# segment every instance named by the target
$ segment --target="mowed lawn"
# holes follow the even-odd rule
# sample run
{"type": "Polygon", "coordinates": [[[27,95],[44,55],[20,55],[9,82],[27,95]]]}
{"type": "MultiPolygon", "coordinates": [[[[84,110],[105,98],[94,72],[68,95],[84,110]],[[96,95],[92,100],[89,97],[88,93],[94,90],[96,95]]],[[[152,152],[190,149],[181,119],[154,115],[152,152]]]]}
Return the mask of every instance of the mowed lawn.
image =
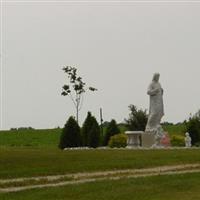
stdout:
{"type": "Polygon", "coordinates": [[[179,199],[184,200],[200,200],[200,173],[193,173],[195,174],[173,175],[168,175],[151,177],[131,179],[123,179],[115,181],[102,181],[93,183],[89,183],[59,187],[51,188],[40,189],[36,189],[18,192],[12,193],[0,194],[0,200],[39,200],[37,199],[45,200],[108,200],[161,200],[175,200],[179,199]]]}
{"type": "Polygon", "coordinates": [[[110,150],[74,150],[62,151],[57,148],[50,148],[16,147],[0,147],[0,179],[9,178],[25,177],[50,175],[71,173],[74,172],[86,172],[107,170],[124,169],[145,168],[155,166],[171,165],[189,163],[200,163],[200,149],[194,149],[152,150],[116,150],[118,149],[110,150]]]}
{"type": "MultiPolygon", "coordinates": [[[[158,166],[184,164],[195,163],[200,163],[200,149],[163,149],[139,150],[117,149],[112,149],[74,150],[62,151],[57,148],[61,131],[61,129],[53,129],[49,130],[8,131],[0,132],[0,179],[4,179],[26,177],[51,175],[84,172],[103,171],[107,170],[126,169],[138,169],[158,166]]],[[[190,173],[192,174],[172,175],[166,175],[142,178],[130,178],[113,181],[110,180],[88,183],[51,188],[35,189],[11,193],[0,193],[0,200],[47,200],[111,200],[131,200],[175,200],[179,199],[184,200],[200,200],[200,173],[190,173]]]]}
{"type": "Polygon", "coordinates": [[[15,147],[54,147],[58,146],[60,135],[62,131],[62,129],[46,129],[38,130],[40,129],[36,130],[20,130],[0,131],[0,146],[5,146],[10,147],[8,146],[15,147]]]}

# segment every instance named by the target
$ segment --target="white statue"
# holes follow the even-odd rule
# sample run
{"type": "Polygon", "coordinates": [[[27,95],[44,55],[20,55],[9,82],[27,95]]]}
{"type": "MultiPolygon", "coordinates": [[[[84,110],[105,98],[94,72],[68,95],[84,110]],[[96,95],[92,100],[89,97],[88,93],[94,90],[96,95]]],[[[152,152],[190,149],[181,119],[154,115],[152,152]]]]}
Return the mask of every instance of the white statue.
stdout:
{"type": "Polygon", "coordinates": [[[154,73],[153,79],[149,87],[148,88],[147,94],[150,96],[150,104],[148,121],[146,127],[146,132],[152,132],[157,131],[157,127],[160,125],[161,119],[164,115],[163,97],[163,90],[159,81],[160,74],[156,73],[155,75],[154,73]]]}
{"type": "Polygon", "coordinates": [[[191,147],[192,145],[191,144],[192,140],[189,134],[190,133],[185,133],[185,147],[191,147]]]}
{"type": "Polygon", "coordinates": [[[161,120],[164,115],[163,95],[163,90],[160,83],[159,82],[160,75],[159,73],[155,73],[152,81],[148,88],[147,94],[150,96],[150,104],[148,120],[145,132],[147,132],[151,134],[155,134],[155,144],[153,145],[159,145],[160,143],[160,141],[164,134],[164,132],[160,124],[161,120]]]}

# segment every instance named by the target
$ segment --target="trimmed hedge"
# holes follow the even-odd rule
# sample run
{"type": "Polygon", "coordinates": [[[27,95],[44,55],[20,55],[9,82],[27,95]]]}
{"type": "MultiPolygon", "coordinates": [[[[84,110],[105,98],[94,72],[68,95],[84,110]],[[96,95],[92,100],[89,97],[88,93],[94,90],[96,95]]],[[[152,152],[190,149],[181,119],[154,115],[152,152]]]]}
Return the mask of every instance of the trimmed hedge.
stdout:
{"type": "Polygon", "coordinates": [[[109,147],[114,148],[114,147],[119,148],[123,147],[124,149],[127,145],[127,136],[124,134],[119,134],[112,136],[110,139],[109,143],[109,147]]]}

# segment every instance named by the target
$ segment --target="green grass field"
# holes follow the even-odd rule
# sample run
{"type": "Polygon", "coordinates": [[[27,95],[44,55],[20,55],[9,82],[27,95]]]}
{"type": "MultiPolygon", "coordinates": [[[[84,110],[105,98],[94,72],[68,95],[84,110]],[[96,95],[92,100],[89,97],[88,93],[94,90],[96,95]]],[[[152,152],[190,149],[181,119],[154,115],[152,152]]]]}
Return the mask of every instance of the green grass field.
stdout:
{"type": "Polygon", "coordinates": [[[194,173],[196,174],[173,175],[159,176],[142,178],[134,179],[123,179],[116,181],[104,181],[93,183],[88,183],[76,185],[59,187],[55,188],[41,189],[36,189],[19,192],[3,194],[0,194],[0,200],[37,200],[39,199],[44,200],[48,199],[49,200],[111,200],[109,199],[118,200],[131,200],[129,199],[138,200],[175,200],[179,199],[184,200],[200,200],[200,173],[194,173]]]}
{"type": "Polygon", "coordinates": [[[0,146],[24,147],[24,146],[27,147],[54,147],[58,146],[58,144],[60,136],[62,129],[45,129],[43,130],[20,130],[4,131],[0,131],[0,146]]]}
{"type": "MultiPolygon", "coordinates": [[[[159,151],[155,150],[147,151],[115,150],[101,150],[79,151],[60,151],[57,147],[62,129],[50,129],[48,130],[31,130],[9,131],[0,131],[0,178],[19,177],[44,175],[55,174],[59,174],[71,172],[76,172],[114,169],[137,168],[141,168],[151,166],[185,163],[198,162],[200,161],[200,150],[167,150],[169,151],[161,150],[159,151]]],[[[178,131],[179,134],[184,127],[178,126],[172,127],[168,125],[168,129],[172,131],[178,131]]]]}
{"type": "MultiPolygon", "coordinates": [[[[9,131],[0,131],[0,179],[5,179],[37,176],[56,175],[81,172],[89,172],[122,169],[137,169],[160,166],[195,163],[200,163],[200,149],[188,149],[134,150],[120,149],[74,150],[62,151],[57,148],[62,129],[51,129],[49,130],[31,130],[9,131]]],[[[99,181],[92,183],[87,183],[75,185],[71,185],[53,188],[39,189],[35,189],[12,193],[0,193],[0,200],[47,200],[45,199],[54,200],[107,200],[111,199],[116,200],[127,200],[131,199],[138,200],[175,200],[179,198],[183,200],[200,200],[200,172],[195,174],[173,175],[169,175],[141,178],[123,179],[115,181],[108,180],[106,181],[99,181]]],[[[184,131],[184,126],[169,126],[163,128],[168,131],[171,136],[176,135],[183,135],[184,131]]]]}
{"type": "Polygon", "coordinates": [[[200,163],[200,149],[176,150],[94,150],[62,151],[55,148],[30,148],[2,147],[0,150],[0,179],[5,178],[25,177],[36,176],[62,174],[74,172],[86,172],[106,170],[123,169],[145,168],[155,166],[171,165],[189,163],[200,163]]]}

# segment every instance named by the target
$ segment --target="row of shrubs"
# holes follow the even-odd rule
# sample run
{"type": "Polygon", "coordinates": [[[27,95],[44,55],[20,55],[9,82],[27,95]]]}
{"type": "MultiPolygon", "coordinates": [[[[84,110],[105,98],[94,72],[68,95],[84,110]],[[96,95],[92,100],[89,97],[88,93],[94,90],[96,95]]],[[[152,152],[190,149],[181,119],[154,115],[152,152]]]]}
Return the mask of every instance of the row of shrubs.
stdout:
{"type": "Polygon", "coordinates": [[[120,131],[115,120],[111,120],[111,122],[107,125],[106,129],[105,134],[101,134],[101,130],[99,125],[95,117],[93,116],[92,116],[91,112],[90,113],[89,111],[81,129],[74,117],[71,116],[66,123],[64,127],[60,138],[59,147],[61,149],[75,147],[90,147],[95,148],[101,146],[120,147],[125,147],[127,139],[125,134],[120,134],[119,135],[120,131]]]}
{"type": "MultiPolygon", "coordinates": [[[[74,118],[75,117],[70,117],[64,127],[60,139],[59,148],[63,149],[69,147],[77,147],[84,146],[91,147],[95,148],[100,146],[121,147],[125,147],[127,139],[125,134],[120,134],[120,131],[115,120],[111,120],[106,126],[105,134],[103,134],[99,125],[95,117],[89,112],[81,129],[74,118]]],[[[184,132],[189,132],[192,139],[192,146],[200,146],[200,112],[197,113],[187,121],[184,122],[185,129],[184,132]]],[[[130,115],[130,120],[127,122],[129,129],[133,130],[137,129],[136,122],[141,121],[144,121],[144,117],[140,120],[137,114],[138,112],[136,108],[134,106],[132,113],[134,114],[130,115]]],[[[170,137],[171,146],[185,146],[185,141],[183,135],[174,135],[170,137]]],[[[139,128],[142,129],[143,125],[139,128]]]]}

